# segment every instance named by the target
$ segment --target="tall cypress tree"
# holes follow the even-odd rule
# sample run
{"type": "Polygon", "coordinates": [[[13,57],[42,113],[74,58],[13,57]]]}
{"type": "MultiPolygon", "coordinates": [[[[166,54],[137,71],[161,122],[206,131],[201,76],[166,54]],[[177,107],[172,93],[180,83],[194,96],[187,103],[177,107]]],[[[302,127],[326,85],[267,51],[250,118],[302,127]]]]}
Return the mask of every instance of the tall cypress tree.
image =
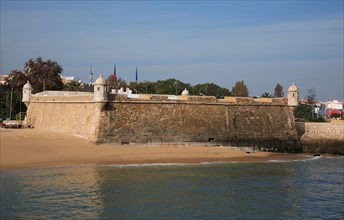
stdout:
{"type": "Polygon", "coordinates": [[[281,85],[278,83],[277,83],[274,89],[274,97],[283,97],[284,95],[283,89],[282,85],[281,85]]]}

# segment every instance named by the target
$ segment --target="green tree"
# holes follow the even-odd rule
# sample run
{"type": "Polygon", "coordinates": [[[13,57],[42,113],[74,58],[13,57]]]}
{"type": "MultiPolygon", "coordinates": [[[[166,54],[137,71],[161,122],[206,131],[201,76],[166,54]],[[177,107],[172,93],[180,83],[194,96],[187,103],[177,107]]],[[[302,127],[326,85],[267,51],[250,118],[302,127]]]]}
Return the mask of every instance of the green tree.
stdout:
{"type": "Polygon", "coordinates": [[[15,91],[22,91],[22,88],[26,83],[29,79],[29,77],[28,75],[23,73],[22,71],[18,70],[12,70],[10,74],[10,77],[6,80],[6,84],[9,85],[9,89],[13,89],[15,91]]]}
{"type": "Polygon", "coordinates": [[[40,91],[49,90],[62,90],[63,86],[62,80],[60,76],[61,72],[62,74],[63,69],[56,61],[48,60],[44,61],[42,57],[39,57],[35,59],[36,60],[31,59],[25,64],[24,73],[24,74],[28,76],[30,82],[33,88],[33,93],[42,92],[40,91]]]}
{"type": "Polygon", "coordinates": [[[283,89],[282,85],[281,85],[278,83],[277,83],[274,89],[274,97],[283,97],[284,95],[283,89]]]}
{"type": "Polygon", "coordinates": [[[9,77],[6,81],[6,85],[1,88],[1,106],[5,105],[4,110],[0,112],[1,118],[5,117],[9,117],[13,118],[18,112],[22,111],[26,111],[26,106],[21,103],[22,95],[22,89],[26,82],[29,80],[33,88],[33,93],[40,92],[44,90],[62,90],[63,84],[60,75],[63,70],[61,66],[55,61],[47,60],[46,62],[41,56],[35,59],[31,59],[26,62],[22,71],[18,70],[12,70],[9,77]]]}
{"type": "Polygon", "coordinates": [[[21,112],[22,111],[26,111],[26,106],[21,103],[22,93],[22,88],[29,78],[28,76],[24,75],[21,71],[17,70],[12,70],[9,77],[6,82],[5,85],[2,86],[1,91],[1,100],[2,104],[1,108],[5,108],[1,112],[1,118],[4,119],[13,119],[17,113],[21,112]]]}
{"type": "Polygon", "coordinates": [[[72,81],[63,85],[63,90],[68,91],[84,91],[84,85],[81,83],[76,81],[72,81]]]}
{"type": "Polygon", "coordinates": [[[148,81],[144,81],[142,82],[130,82],[128,86],[134,93],[141,94],[155,94],[155,83],[153,82],[148,81]]]}
{"type": "Polygon", "coordinates": [[[318,118],[314,111],[316,99],[316,94],[315,89],[311,88],[313,89],[307,89],[307,94],[305,97],[307,100],[306,104],[301,104],[295,109],[294,114],[296,118],[300,118],[306,121],[315,122],[323,122],[324,120],[322,117],[318,118]]]}
{"type": "Polygon", "coordinates": [[[206,83],[202,84],[198,84],[192,87],[192,93],[190,94],[197,95],[201,95],[214,96],[218,98],[223,98],[224,96],[228,96],[230,95],[230,91],[226,88],[220,87],[220,86],[213,83],[206,83]]]}
{"type": "Polygon", "coordinates": [[[310,104],[311,105],[315,103],[316,101],[316,92],[314,88],[310,88],[312,89],[307,89],[307,95],[305,97],[306,101],[307,99],[307,104],[310,104]]]}
{"type": "Polygon", "coordinates": [[[189,83],[185,83],[179,80],[173,79],[168,79],[166,80],[160,80],[156,82],[145,81],[137,83],[138,82],[130,82],[129,86],[135,93],[152,94],[169,94],[180,95],[185,88],[188,90],[191,95],[204,95],[215,96],[218,98],[222,98],[225,96],[229,96],[230,94],[229,90],[225,88],[219,86],[213,83],[209,83],[199,84],[192,87],[189,83]]]}
{"type": "Polygon", "coordinates": [[[35,59],[35,60],[31,59],[26,62],[24,66],[24,70],[22,71],[16,70],[12,70],[10,74],[8,81],[7,81],[11,88],[17,91],[19,90],[21,91],[25,83],[29,80],[31,85],[33,89],[33,93],[37,93],[46,90],[63,90],[63,84],[60,75],[64,69],[55,61],[49,60],[45,61],[41,56],[35,59]]]}
{"type": "Polygon", "coordinates": [[[135,82],[131,82],[129,85],[129,86],[135,93],[148,94],[156,94],[155,87],[156,89],[156,84],[157,83],[148,81],[145,81],[137,83],[135,82]]]}
{"type": "Polygon", "coordinates": [[[234,88],[233,86],[231,94],[234,96],[239,97],[248,97],[249,93],[249,91],[243,80],[241,81],[236,82],[234,88]]]}
{"type": "Polygon", "coordinates": [[[119,77],[116,78],[115,79],[113,75],[109,75],[107,79],[107,84],[110,89],[119,89],[123,87],[125,89],[126,89],[128,85],[126,81],[119,77]]]}
{"type": "Polygon", "coordinates": [[[294,111],[294,114],[295,118],[300,119],[307,121],[314,122],[322,122],[326,121],[322,118],[323,117],[317,118],[313,111],[313,106],[309,104],[299,104],[294,111]]]}
{"type": "Polygon", "coordinates": [[[175,79],[169,79],[165,80],[160,80],[155,83],[155,90],[156,94],[171,94],[180,95],[185,88],[186,88],[189,90],[191,89],[191,85],[180,81],[175,79]]]}
{"type": "Polygon", "coordinates": [[[8,84],[0,84],[0,117],[2,120],[8,118],[9,116],[9,112],[10,96],[10,92],[11,90],[8,84]]]}
{"type": "Polygon", "coordinates": [[[17,113],[21,112],[26,111],[26,106],[21,102],[22,96],[22,91],[20,90],[15,90],[8,85],[10,84],[0,84],[0,118],[1,120],[6,119],[14,119],[17,113]]]}
{"type": "Polygon", "coordinates": [[[272,95],[270,93],[266,92],[265,92],[260,96],[263,98],[272,98],[272,95]]]}

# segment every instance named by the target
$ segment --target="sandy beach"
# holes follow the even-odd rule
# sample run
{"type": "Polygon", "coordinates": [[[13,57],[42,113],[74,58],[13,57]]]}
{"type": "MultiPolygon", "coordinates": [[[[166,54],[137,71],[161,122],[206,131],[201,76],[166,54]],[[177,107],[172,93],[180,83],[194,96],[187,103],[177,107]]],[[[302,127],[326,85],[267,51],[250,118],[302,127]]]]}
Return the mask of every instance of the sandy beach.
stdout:
{"type": "Polygon", "coordinates": [[[304,155],[274,153],[264,152],[252,152],[248,153],[243,150],[234,148],[209,146],[167,145],[148,145],[144,144],[140,145],[131,144],[127,145],[102,144],[96,145],[86,140],[63,133],[47,131],[35,129],[0,129],[1,151],[1,170],[10,169],[57,166],[64,165],[87,165],[130,164],[176,163],[226,162],[262,162],[272,160],[282,160],[295,159],[299,157],[304,158],[304,155]]]}

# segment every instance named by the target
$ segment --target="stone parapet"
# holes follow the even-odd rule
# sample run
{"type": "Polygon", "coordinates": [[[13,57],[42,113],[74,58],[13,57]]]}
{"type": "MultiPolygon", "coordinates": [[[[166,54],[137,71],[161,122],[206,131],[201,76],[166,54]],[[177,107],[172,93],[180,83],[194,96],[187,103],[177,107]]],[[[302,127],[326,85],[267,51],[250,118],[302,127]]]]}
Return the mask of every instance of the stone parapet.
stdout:
{"type": "Polygon", "coordinates": [[[214,96],[186,96],[164,95],[142,94],[109,94],[109,102],[150,102],[154,103],[161,102],[182,103],[195,104],[193,103],[201,104],[205,104],[209,103],[214,104],[242,105],[270,105],[287,106],[287,98],[260,98],[256,99],[249,97],[225,97],[222,99],[218,99],[214,96]]]}
{"type": "Polygon", "coordinates": [[[94,99],[93,93],[89,92],[82,92],[62,91],[46,91],[32,95],[31,96],[29,101],[32,102],[82,102],[87,101],[85,102],[93,101],[94,99]]]}
{"type": "Polygon", "coordinates": [[[78,97],[83,96],[94,95],[94,93],[92,92],[86,92],[70,91],[53,91],[48,90],[38,93],[34,94],[34,96],[80,96],[78,97]]]}
{"type": "Polygon", "coordinates": [[[67,97],[59,96],[51,96],[47,97],[43,96],[32,96],[30,99],[30,103],[37,102],[94,102],[94,100],[93,96],[65,96],[67,97]]]}

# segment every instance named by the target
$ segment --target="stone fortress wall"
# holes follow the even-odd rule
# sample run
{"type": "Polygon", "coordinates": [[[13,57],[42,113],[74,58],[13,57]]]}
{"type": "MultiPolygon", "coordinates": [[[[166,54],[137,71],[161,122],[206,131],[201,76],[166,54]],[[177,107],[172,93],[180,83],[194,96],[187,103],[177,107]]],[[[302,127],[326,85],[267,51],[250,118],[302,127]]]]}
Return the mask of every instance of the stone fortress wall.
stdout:
{"type": "Polygon", "coordinates": [[[112,95],[102,112],[102,116],[99,127],[98,142],[123,143],[175,143],[208,142],[234,146],[247,146],[261,148],[268,148],[271,150],[287,150],[294,151],[297,145],[298,137],[295,127],[293,115],[290,107],[285,104],[287,99],[255,100],[250,98],[222,99],[219,100],[214,97],[190,96],[185,97],[179,96],[155,96],[144,95],[144,100],[138,96],[135,98],[129,98],[126,96],[112,95]]]}
{"type": "Polygon", "coordinates": [[[53,91],[46,91],[33,95],[31,95],[29,105],[27,112],[26,122],[29,126],[47,130],[67,132],[77,136],[85,138],[91,141],[97,141],[97,135],[96,130],[98,122],[98,117],[100,113],[97,107],[94,103],[94,97],[93,93],[81,92],[53,91]]]}
{"type": "Polygon", "coordinates": [[[48,101],[41,101],[37,102],[33,101],[30,105],[27,111],[26,123],[31,127],[47,130],[54,131],[62,132],[66,132],[89,140],[95,142],[97,141],[97,134],[96,130],[98,122],[97,121],[97,117],[100,113],[96,107],[93,103],[79,102],[73,102],[64,100],[63,102],[59,101],[52,102],[48,101]]]}
{"type": "Polygon", "coordinates": [[[100,78],[96,80],[94,93],[67,92],[47,91],[32,95],[29,84],[23,87],[23,102],[28,106],[26,123],[34,127],[47,130],[67,132],[87,139],[96,143],[188,143],[199,142],[232,146],[240,146],[251,147],[263,150],[297,152],[302,151],[300,140],[300,130],[296,126],[293,114],[294,103],[298,98],[297,88],[293,85],[288,98],[262,98],[258,99],[234,97],[226,97],[220,100],[210,96],[166,95],[131,94],[114,94],[107,92],[105,79],[100,78]]]}
{"type": "Polygon", "coordinates": [[[344,123],[319,123],[309,122],[305,123],[303,122],[297,122],[296,124],[302,146],[304,152],[310,152],[340,154],[344,155],[344,123]]]}

